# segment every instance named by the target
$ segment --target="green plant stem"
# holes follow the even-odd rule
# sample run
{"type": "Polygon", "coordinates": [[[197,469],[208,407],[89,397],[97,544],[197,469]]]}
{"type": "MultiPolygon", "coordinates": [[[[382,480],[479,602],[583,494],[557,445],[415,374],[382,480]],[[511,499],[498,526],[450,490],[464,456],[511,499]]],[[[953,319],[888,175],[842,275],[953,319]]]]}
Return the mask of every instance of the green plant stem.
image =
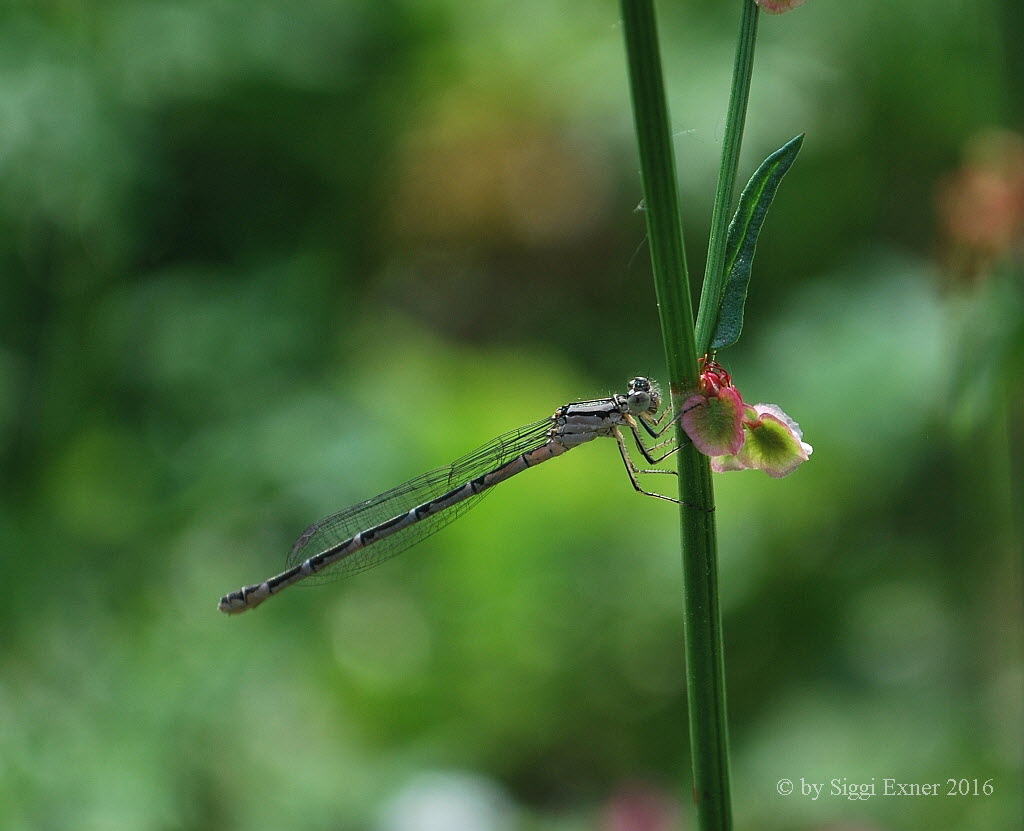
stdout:
{"type": "Polygon", "coordinates": [[[726,122],[721,161],[712,218],[704,280],[697,319],[695,341],[698,354],[705,355],[710,345],[727,276],[724,271],[728,231],[751,81],[759,10],[753,0],[741,0],[742,11],[726,122]]]}
{"type": "MultiPolygon", "coordinates": [[[[728,743],[720,613],[717,584],[716,526],[709,460],[687,442],[678,422],[675,435],[682,449],[678,452],[681,538],[684,579],[685,644],[693,789],[700,831],[728,831],[732,826],[729,787],[728,743]]],[[[673,406],[676,413],[688,393],[697,388],[698,367],[671,134],[663,86],[653,0],[621,0],[633,109],[638,139],[647,226],[673,406]]]]}
{"type": "Polygon", "coordinates": [[[683,381],[689,391],[696,387],[697,369],[688,273],[682,230],[675,164],[663,85],[653,5],[651,0],[622,0],[622,10],[634,115],[640,153],[645,213],[661,326],[664,338],[670,381],[683,381]]]}

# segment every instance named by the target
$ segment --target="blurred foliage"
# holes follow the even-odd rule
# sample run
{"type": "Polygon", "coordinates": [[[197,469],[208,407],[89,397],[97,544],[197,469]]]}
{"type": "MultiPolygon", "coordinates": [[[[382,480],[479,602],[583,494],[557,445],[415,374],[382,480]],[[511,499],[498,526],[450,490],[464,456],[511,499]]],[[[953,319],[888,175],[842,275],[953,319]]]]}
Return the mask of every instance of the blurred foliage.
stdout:
{"type": "MultiPolygon", "coordinates": [[[[510,481],[468,517],[388,566],[329,587],[292,593],[236,620],[215,611],[220,594],[278,571],[292,538],[311,520],[439,464],[566,401],[606,394],[661,365],[616,4],[434,0],[107,0],[103,2],[10,2],[0,13],[0,476],[0,578],[7,590],[0,625],[0,826],[11,829],[329,828],[664,829],[686,815],[688,766],[676,519],[670,509],[632,495],[613,448],[592,446],[510,481]]],[[[806,146],[774,205],[759,246],[744,338],[726,357],[746,398],[777,402],[800,421],[816,453],[796,475],[779,483],[750,472],[717,478],[737,827],[767,829],[989,829],[1017,827],[1021,806],[1022,662],[1020,466],[1022,414],[1021,192],[1019,11],[1014,3],[898,3],[810,4],[790,16],[762,20],[743,174],[785,139],[806,129],[806,146]],[[821,782],[993,780],[994,796],[853,800],[776,795],[780,778],[821,782]]],[[[664,48],[694,273],[709,211],[737,15],[714,4],[661,4],[664,48]]]]}

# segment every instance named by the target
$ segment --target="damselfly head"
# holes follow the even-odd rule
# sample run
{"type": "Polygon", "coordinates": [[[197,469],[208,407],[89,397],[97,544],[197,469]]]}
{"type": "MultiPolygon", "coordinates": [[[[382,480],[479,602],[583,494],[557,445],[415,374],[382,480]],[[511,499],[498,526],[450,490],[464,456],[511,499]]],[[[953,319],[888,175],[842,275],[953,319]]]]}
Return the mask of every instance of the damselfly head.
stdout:
{"type": "Polygon", "coordinates": [[[631,411],[639,413],[645,411],[653,413],[657,411],[660,405],[660,395],[656,386],[647,378],[640,376],[634,378],[629,382],[627,397],[631,411]]]}

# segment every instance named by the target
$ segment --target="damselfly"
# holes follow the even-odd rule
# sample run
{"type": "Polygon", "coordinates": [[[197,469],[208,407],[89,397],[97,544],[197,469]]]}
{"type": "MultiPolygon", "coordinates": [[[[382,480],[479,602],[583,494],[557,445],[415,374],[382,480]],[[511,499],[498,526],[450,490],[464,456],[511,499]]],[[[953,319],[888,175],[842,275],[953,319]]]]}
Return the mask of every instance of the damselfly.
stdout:
{"type": "Polygon", "coordinates": [[[370,568],[403,551],[450,523],[478,502],[491,488],[528,468],[558,456],[579,445],[599,437],[614,437],[633,487],[640,493],[681,504],[677,499],[643,490],[636,476],[647,473],[676,473],[669,469],[638,469],[630,457],[620,426],[628,427],[644,459],[654,466],[679,449],[672,436],[659,441],[676,419],[664,419],[670,408],[658,415],[661,403],[658,389],[645,377],[630,380],[627,393],[601,399],[571,403],[558,408],[551,417],[506,433],[444,468],[430,471],[386,492],[338,512],[310,525],[297,539],[289,554],[285,571],[258,584],[246,586],[221,598],[218,609],[230,615],[248,610],[293,584],[326,582],[370,568]],[[646,446],[640,428],[657,443],[646,446]]]}

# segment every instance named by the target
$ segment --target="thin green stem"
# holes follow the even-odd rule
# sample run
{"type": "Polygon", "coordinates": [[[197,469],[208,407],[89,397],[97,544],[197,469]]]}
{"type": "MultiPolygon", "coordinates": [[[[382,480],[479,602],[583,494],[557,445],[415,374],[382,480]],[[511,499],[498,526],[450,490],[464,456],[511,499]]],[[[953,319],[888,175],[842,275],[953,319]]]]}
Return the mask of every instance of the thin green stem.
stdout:
{"type": "Polygon", "coordinates": [[[730,219],[751,80],[759,10],[753,0],[741,0],[742,10],[719,174],[712,216],[705,275],[697,319],[695,341],[698,355],[707,353],[715,326],[727,275],[724,270],[728,229],[730,219]]]}
{"type": "Polygon", "coordinates": [[[623,0],[622,8],[633,108],[639,146],[646,221],[659,311],[671,384],[686,384],[681,389],[694,389],[698,378],[693,328],[693,317],[679,203],[675,163],[663,84],[654,10],[651,0],[623,0]]]}
{"type": "MultiPolygon", "coordinates": [[[[728,742],[720,612],[717,585],[717,549],[714,502],[709,460],[686,442],[681,426],[677,424],[680,496],[680,521],[684,579],[685,643],[693,785],[700,831],[729,831],[732,826],[729,786],[728,742]]],[[[634,117],[638,139],[647,226],[673,406],[677,412],[686,395],[697,387],[698,364],[669,118],[663,86],[653,0],[621,0],[634,117]]]]}

